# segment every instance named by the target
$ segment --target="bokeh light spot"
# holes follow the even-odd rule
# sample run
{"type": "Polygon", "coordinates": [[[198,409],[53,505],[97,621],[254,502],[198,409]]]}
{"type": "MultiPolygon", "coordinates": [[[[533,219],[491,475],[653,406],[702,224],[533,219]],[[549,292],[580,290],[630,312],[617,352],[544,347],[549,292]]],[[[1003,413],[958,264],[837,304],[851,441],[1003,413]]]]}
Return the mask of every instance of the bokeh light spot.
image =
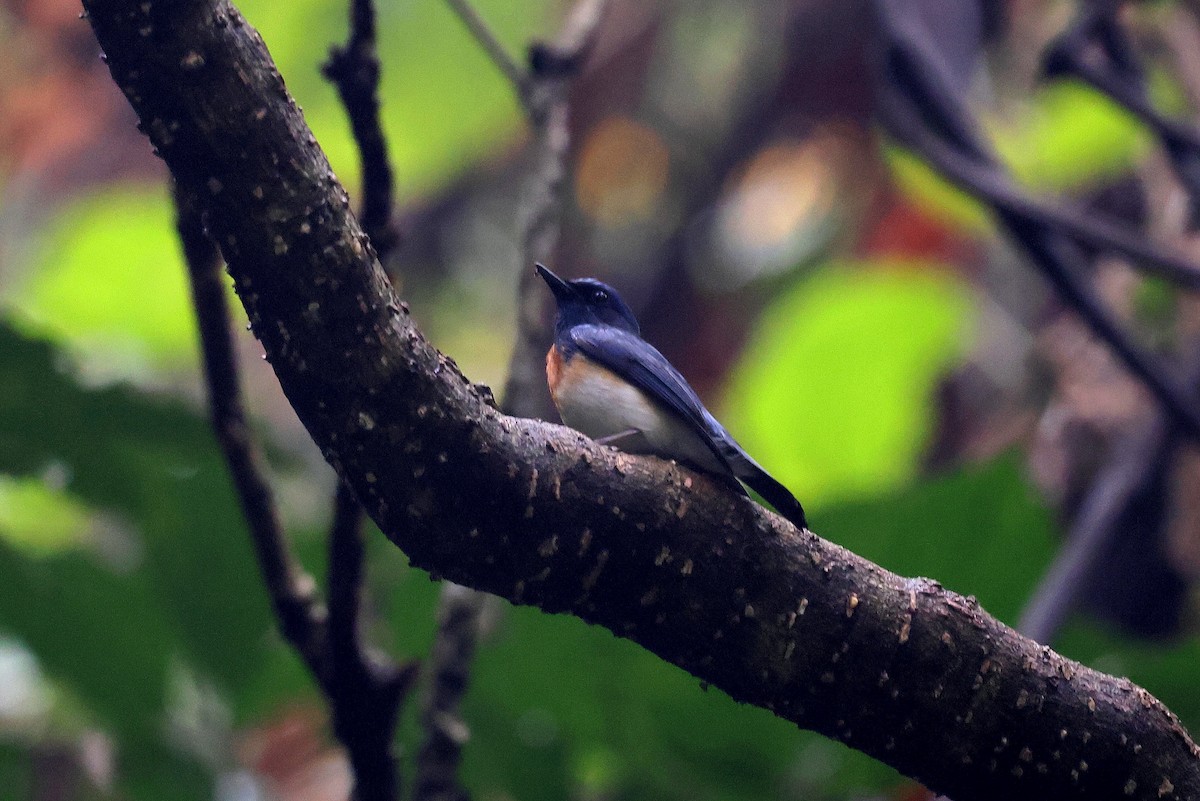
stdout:
{"type": "Polygon", "coordinates": [[[637,222],[651,215],[665,190],[669,163],[669,153],[661,138],[654,130],[626,117],[611,117],[595,127],[584,141],[579,158],[576,180],[577,202],[582,211],[602,226],[617,227],[637,222]]]}

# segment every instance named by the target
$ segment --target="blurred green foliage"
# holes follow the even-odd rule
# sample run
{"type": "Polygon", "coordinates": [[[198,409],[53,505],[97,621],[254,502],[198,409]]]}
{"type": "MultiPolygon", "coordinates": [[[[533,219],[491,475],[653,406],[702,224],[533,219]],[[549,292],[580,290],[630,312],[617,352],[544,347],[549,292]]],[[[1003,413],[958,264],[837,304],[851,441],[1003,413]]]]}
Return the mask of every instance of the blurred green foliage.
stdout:
{"type": "Polygon", "coordinates": [[[833,264],[780,293],[763,315],[732,380],[725,404],[727,425],[754,456],[815,508],[826,501],[895,488],[913,477],[928,434],[932,393],[939,376],[963,351],[970,320],[967,288],[955,276],[933,264],[833,264]]]}
{"type": "Polygon", "coordinates": [[[89,525],[89,513],[87,508],[68,493],[59,491],[44,481],[30,478],[16,479],[0,474],[0,536],[15,545],[31,552],[55,553],[76,545],[86,533],[89,525]]]}
{"type": "MultiPolygon", "coordinates": [[[[382,120],[395,167],[397,192],[403,199],[426,192],[466,171],[501,148],[523,128],[523,117],[512,89],[443,1],[400,0],[377,4],[379,57],[385,66],[381,82],[382,120]]],[[[249,22],[260,30],[289,87],[340,179],[350,187],[358,186],[358,156],[344,112],[331,85],[321,77],[314,59],[323,59],[324,48],[346,41],[347,5],[323,0],[298,0],[284,5],[266,0],[246,0],[237,4],[249,22]]],[[[497,0],[478,0],[472,4],[519,63],[530,40],[552,36],[559,21],[552,0],[526,0],[518,4],[497,0]]]]}
{"type": "Polygon", "coordinates": [[[1009,123],[1002,119],[992,120],[991,131],[997,151],[1020,183],[1042,192],[1065,191],[1112,178],[1131,168],[1150,146],[1150,136],[1138,120],[1127,111],[1093,89],[1073,81],[1057,81],[1039,89],[1024,114],[1014,116],[1009,123]]]}
{"type": "Polygon", "coordinates": [[[66,204],[38,236],[38,252],[17,284],[7,290],[5,300],[32,329],[46,332],[70,344],[90,372],[108,375],[136,375],[149,369],[186,368],[196,365],[195,335],[186,277],[167,192],[162,186],[128,185],[111,187],[92,196],[66,204]]]}
{"type": "MultiPolygon", "coordinates": [[[[26,325],[69,342],[90,375],[104,379],[194,369],[196,360],[185,276],[175,236],[170,196],[160,185],[111,185],[89,197],[67,201],[37,234],[33,259],[20,267],[19,280],[6,285],[0,302],[18,312],[26,325]]],[[[382,119],[395,172],[397,194],[402,200],[428,193],[481,164],[522,134],[524,119],[513,90],[444,2],[403,1],[378,5],[379,55],[385,66],[381,80],[382,119]]],[[[264,0],[248,0],[237,5],[270,45],[272,55],[340,179],[353,193],[360,182],[358,156],[344,110],[332,85],[321,76],[320,66],[330,46],[345,42],[347,6],[325,0],[300,0],[282,5],[264,0]]],[[[472,3],[517,60],[531,39],[552,36],[559,20],[553,0],[530,0],[517,5],[496,0],[472,3]]]]}
{"type": "MultiPolygon", "coordinates": [[[[1038,87],[1028,102],[1011,103],[1006,117],[994,116],[988,123],[988,133],[1001,162],[1006,165],[1016,182],[1040,193],[1071,191],[1087,187],[1131,169],[1150,147],[1150,138],[1144,127],[1129,113],[1099,93],[1074,81],[1060,81],[1038,87]]],[[[991,230],[990,218],[986,206],[955,187],[907,150],[890,144],[883,151],[899,187],[925,212],[977,234],[991,230]]],[[[1161,78],[1152,84],[1169,105],[1176,104],[1177,91],[1168,80],[1161,78]]]]}

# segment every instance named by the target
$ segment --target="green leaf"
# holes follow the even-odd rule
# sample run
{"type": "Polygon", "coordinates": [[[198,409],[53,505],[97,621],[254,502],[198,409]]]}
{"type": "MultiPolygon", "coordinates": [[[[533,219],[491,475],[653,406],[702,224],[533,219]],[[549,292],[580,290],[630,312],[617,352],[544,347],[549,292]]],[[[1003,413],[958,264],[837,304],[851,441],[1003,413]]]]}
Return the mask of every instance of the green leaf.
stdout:
{"type": "Polygon", "coordinates": [[[950,225],[980,236],[990,233],[993,229],[991,214],[988,206],[949,181],[925,161],[910,150],[892,143],[885,142],[882,149],[883,158],[900,190],[925,213],[950,225]]]}
{"type": "Polygon", "coordinates": [[[992,132],[996,147],[1004,161],[1022,183],[1043,190],[1065,190],[1111,178],[1129,170],[1149,147],[1151,137],[1132,114],[1097,91],[1077,82],[1064,80],[1040,88],[1025,113],[995,120],[992,132]]]}
{"type": "Polygon", "coordinates": [[[895,488],[912,478],[930,430],[932,394],[938,379],[961,352],[963,335],[970,319],[967,290],[958,279],[934,266],[910,264],[887,267],[839,265],[820,271],[782,293],[765,312],[732,378],[725,405],[728,426],[749,452],[808,505],[895,488]]]}
{"type": "Polygon", "coordinates": [[[35,328],[65,341],[86,359],[89,369],[104,374],[130,374],[152,369],[189,367],[195,364],[196,338],[184,269],[169,200],[162,187],[120,186],[65,206],[39,237],[43,244],[24,280],[5,299],[35,328]]]}
{"type": "Polygon", "coordinates": [[[67,493],[60,491],[37,479],[16,479],[0,474],[0,537],[6,538],[12,544],[34,554],[48,554],[64,551],[80,543],[88,531],[90,514],[86,506],[67,493]]]}

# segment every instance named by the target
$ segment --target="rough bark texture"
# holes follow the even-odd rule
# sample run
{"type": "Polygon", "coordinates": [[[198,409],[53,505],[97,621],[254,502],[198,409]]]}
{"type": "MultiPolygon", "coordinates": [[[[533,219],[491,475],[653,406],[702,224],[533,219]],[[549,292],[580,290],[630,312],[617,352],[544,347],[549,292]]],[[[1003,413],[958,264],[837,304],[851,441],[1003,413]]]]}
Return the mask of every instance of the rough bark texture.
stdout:
{"type": "Polygon", "coordinates": [[[705,478],[661,461],[619,454],[562,427],[506,417],[419,334],[381,271],[342,190],[255,32],[227,2],[204,0],[86,0],[85,6],[117,80],[177,180],[203,195],[210,231],[219,242],[249,316],[290,401],[329,460],[350,483],[379,525],[416,564],[459,583],[606,626],[733,695],[867,752],[961,801],[971,799],[1200,798],[1200,752],[1173,715],[1143,689],[1076,664],[1018,635],[963,598],[926,579],[903,579],[788,523],[705,478]]]}

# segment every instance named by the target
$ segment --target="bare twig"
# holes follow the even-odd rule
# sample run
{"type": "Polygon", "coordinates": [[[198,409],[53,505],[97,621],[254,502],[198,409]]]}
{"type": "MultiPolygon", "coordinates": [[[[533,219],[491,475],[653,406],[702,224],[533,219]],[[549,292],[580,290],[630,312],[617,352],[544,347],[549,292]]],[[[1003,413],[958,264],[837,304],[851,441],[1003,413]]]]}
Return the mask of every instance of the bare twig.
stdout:
{"type": "Polygon", "coordinates": [[[394,801],[399,798],[399,766],[393,743],[398,716],[417,671],[415,661],[399,665],[389,658],[368,656],[360,638],[360,598],[363,584],[364,546],[362,531],[362,511],[350,488],[340,482],[330,540],[329,567],[329,614],[328,631],[330,671],[327,692],[331,702],[334,731],[339,741],[346,747],[355,777],[354,798],[358,801],[394,801]]]}
{"type": "Polygon", "coordinates": [[[213,422],[251,532],[260,569],[284,637],[296,649],[330,702],[335,733],[347,750],[356,777],[356,798],[360,801],[395,801],[398,781],[391,743],[400,705],[415,674],[415,666],[370,660],[363,652],[358,635],[358,598],[362,576],[361,510],[348,488],[339,491],[330,546],[330,597],[328,613],[316,598],[315,582],[303,572],[288,545],[254,440],[249,434],[242,405],[225,291],[217,251],[204,232],[196,201],[177,189],[178,228],[192,280],[193,298],[199,322],[213,422]]]}
{"type": "Polygon", "coordinates": [[[522,248],[518,274],[517,332],[502,400],[506,413],[524,417],[555,418],[544,375],[543,358],[550,345],[550,329],[547,325],[549,297],[531,269],[535,262],[552,262],[558,240],[567,184],[567,160],[570,144],[568,91],[573,77],[578,73],[594,43],[605,6],[605,0],[583,0],[575,5],[555,43],[535,43],[530,49],[529,80],[513,87],[525,96],[525,105],[534,134],[534,161],[519,212],[522,248]]]}
{"type": "Polygon", "coordinates": [[[196,197],[177,184],[174,188],[178,231],[187,264],[200,336],[212,423],[248,525],[259,568],[284,638],[293,646],[320,683],[327,674],[326,644],[326,611],[317,598],[315,583],[301,568],[286,539],[269,484],[265,478],[258,447],[250,433],[242,401],[229,312],[219,253],[205,232],[200,207],[196,197]]]}
{"type": "MultiPolygon", "coordinates": [[[[332,674],[329,688],[335,733],[347,749],[355,777],[356,801],[393,801],[400,796],[399,764],[393,746],[396,723],[416,672],[416,663],[399,664],[384,656],[369,657],[360,637],[360,603],[364,577],[363,510],[351,489],[339,481],[334,501],[334,518],[329,537],[329,639],[332,674]]],[[[375,9],[372,0],[350,0],[350,33],[346,46],[332,48],[322,73],[335,84],[347,112],[360,155],[363,185],[360,221],[382,264],[399,242],[392,220],[393,176],[379,114],[378,88],[381,68],[376,53],[375,9]]]]}
{"type": "Polygon", "coordinates": [[[1044,72],[1051,77],[1068,75],[1088,83],[1141,119],[1159,139],[1177,174],[1192,200],[1193,209],[1200,205],[1200,132],[1193,125],[1166,117],[1151,105],[1142,70],[1132,44],[1114,16],[1120,3],[1105,3],[1098,6],[1084,5],[1075,23],[1048,48],[1044,61],[1044,72]]]}
{"type": "Polygon", "coordinates": [[[1039,643],[1050,644],[1085,590],[1107,548],[1120,533],[1119,525],[1134,497],[1144,489],[1153,475],[1152,467],[1165,458],[1170,447],[1169,424],[1164,414],[1158,414],[1114,444],[1110,463],[1091,487],[1071,526],[1070,532],[1022,613],[1017,629],[1039,643]]]}
{"type": "Polygon", "coordinates": [[[457,776],[462,750],[469,737],[469,729],[461,717],[459,706],[469,684],[481,616],[487,595],[447,581],[443,586],[439,604],[437,636],[428,658],[429,669],[428,682],[421,706],[421,723],[426,737],[417,756],[413,792],[413,801],[464,801],[468,796],[459,784],[457,776]]]}
{"type": "MultiPolygon", "coordinates": [[[[533,166],[518,215],[523,252],[518,269],[518,312],[517,331],[502,403],[507,414],[525,417],[548,417],[552,410],[542,366],[544,353],[548,349],[546,293],[538,290],[531,264],[550,260],[558,241],[565,189],[569,146],[568,89],[594,42],[605,4],[604,0],[583,0],[575,6],[555,43],[534,45],[530,49],[530,69],[527,74],[510,61],[490,30],[466,0],[447,0],[509,80],[521,101],[534,132],[533,166]]],[[[485,595],[447,582],[441,597],[438,629],[430,658],[430,682],[422,707],[422,722],[427,737],[417,757],[414,797],[419,801],[453,801],[467,796],[456,780],[461,750],[470,732],[458,711],[468,683],[485,595]]]]}
{"type": "Polygon", "coordinates": [[[1025,195],[1000,168],[965,155],[936,137],[921,134],[918,120],[907,109],[891,106],[891,99],[885,99],[891,130],[923,156],[953,182],[989,203],[995,210],[1011,216],[1026,225],[1035,225],[1067,235],[1089,247],[1125,256],[1145,272],[1171,281],[1191,290],[1200,290],[1200,269],[1184,255],[1172,253],[1149,242],[1141,235],[1109,222],[1097,220],[1069,207],[1057,206],[1025,195]]]}
{"type": "Polygon", "coordinates": [[[328,59],[322,68],[323,73],[337,88],[348,115],[360,154],[363,185],[363,195],[360,220],[382,263],[386,264],[388,256],[398,243],[398,235],[391,218],[393,201],[393,172],[387,156],[386,142],[380,121],[378,91],[380,68],[375,45],[375,14],[372,0],[351,0],[351,28],[347,45],[332,48],[328,59]]]}
{"type": "Polygon", "coordinates": [[[455,13],[491,59],[495,65],[516,88],[523,99],[526,92],[529,76],[509,54],[469,0],[446,0],[447,4],[455,13]]]}
{"type": "MultiPolygon", "coordinates": [[[[1072,524],[1070,534],[1024,611],[1018,629],[1037,641],[1049,644],[1087,587],[1104,553],[1121,536],[1130,506],[1155,478],[1156,467],[1171,457],[1176,441],[1169,419],[1160,412],[1112,447],[1109,463],[1092,486],[1072,524]]],[[[1141,118],[1158,137],[1194,207],[1200,204],[1200,182],[1195,170],[1200,163],[1200,135],[1192,126],[1163,117],[1150,105],[1142,71],[1131,43],[1115,17],[1118,1],[1084,5],[1076,22],[1049,47],[1045,60],[1047,75],[1072,75],[1089,83],[1141,118]]],[[[1194,388],[1200,381],[1200,353],[1192,357],[1186,388],[1194,388]]]]}

